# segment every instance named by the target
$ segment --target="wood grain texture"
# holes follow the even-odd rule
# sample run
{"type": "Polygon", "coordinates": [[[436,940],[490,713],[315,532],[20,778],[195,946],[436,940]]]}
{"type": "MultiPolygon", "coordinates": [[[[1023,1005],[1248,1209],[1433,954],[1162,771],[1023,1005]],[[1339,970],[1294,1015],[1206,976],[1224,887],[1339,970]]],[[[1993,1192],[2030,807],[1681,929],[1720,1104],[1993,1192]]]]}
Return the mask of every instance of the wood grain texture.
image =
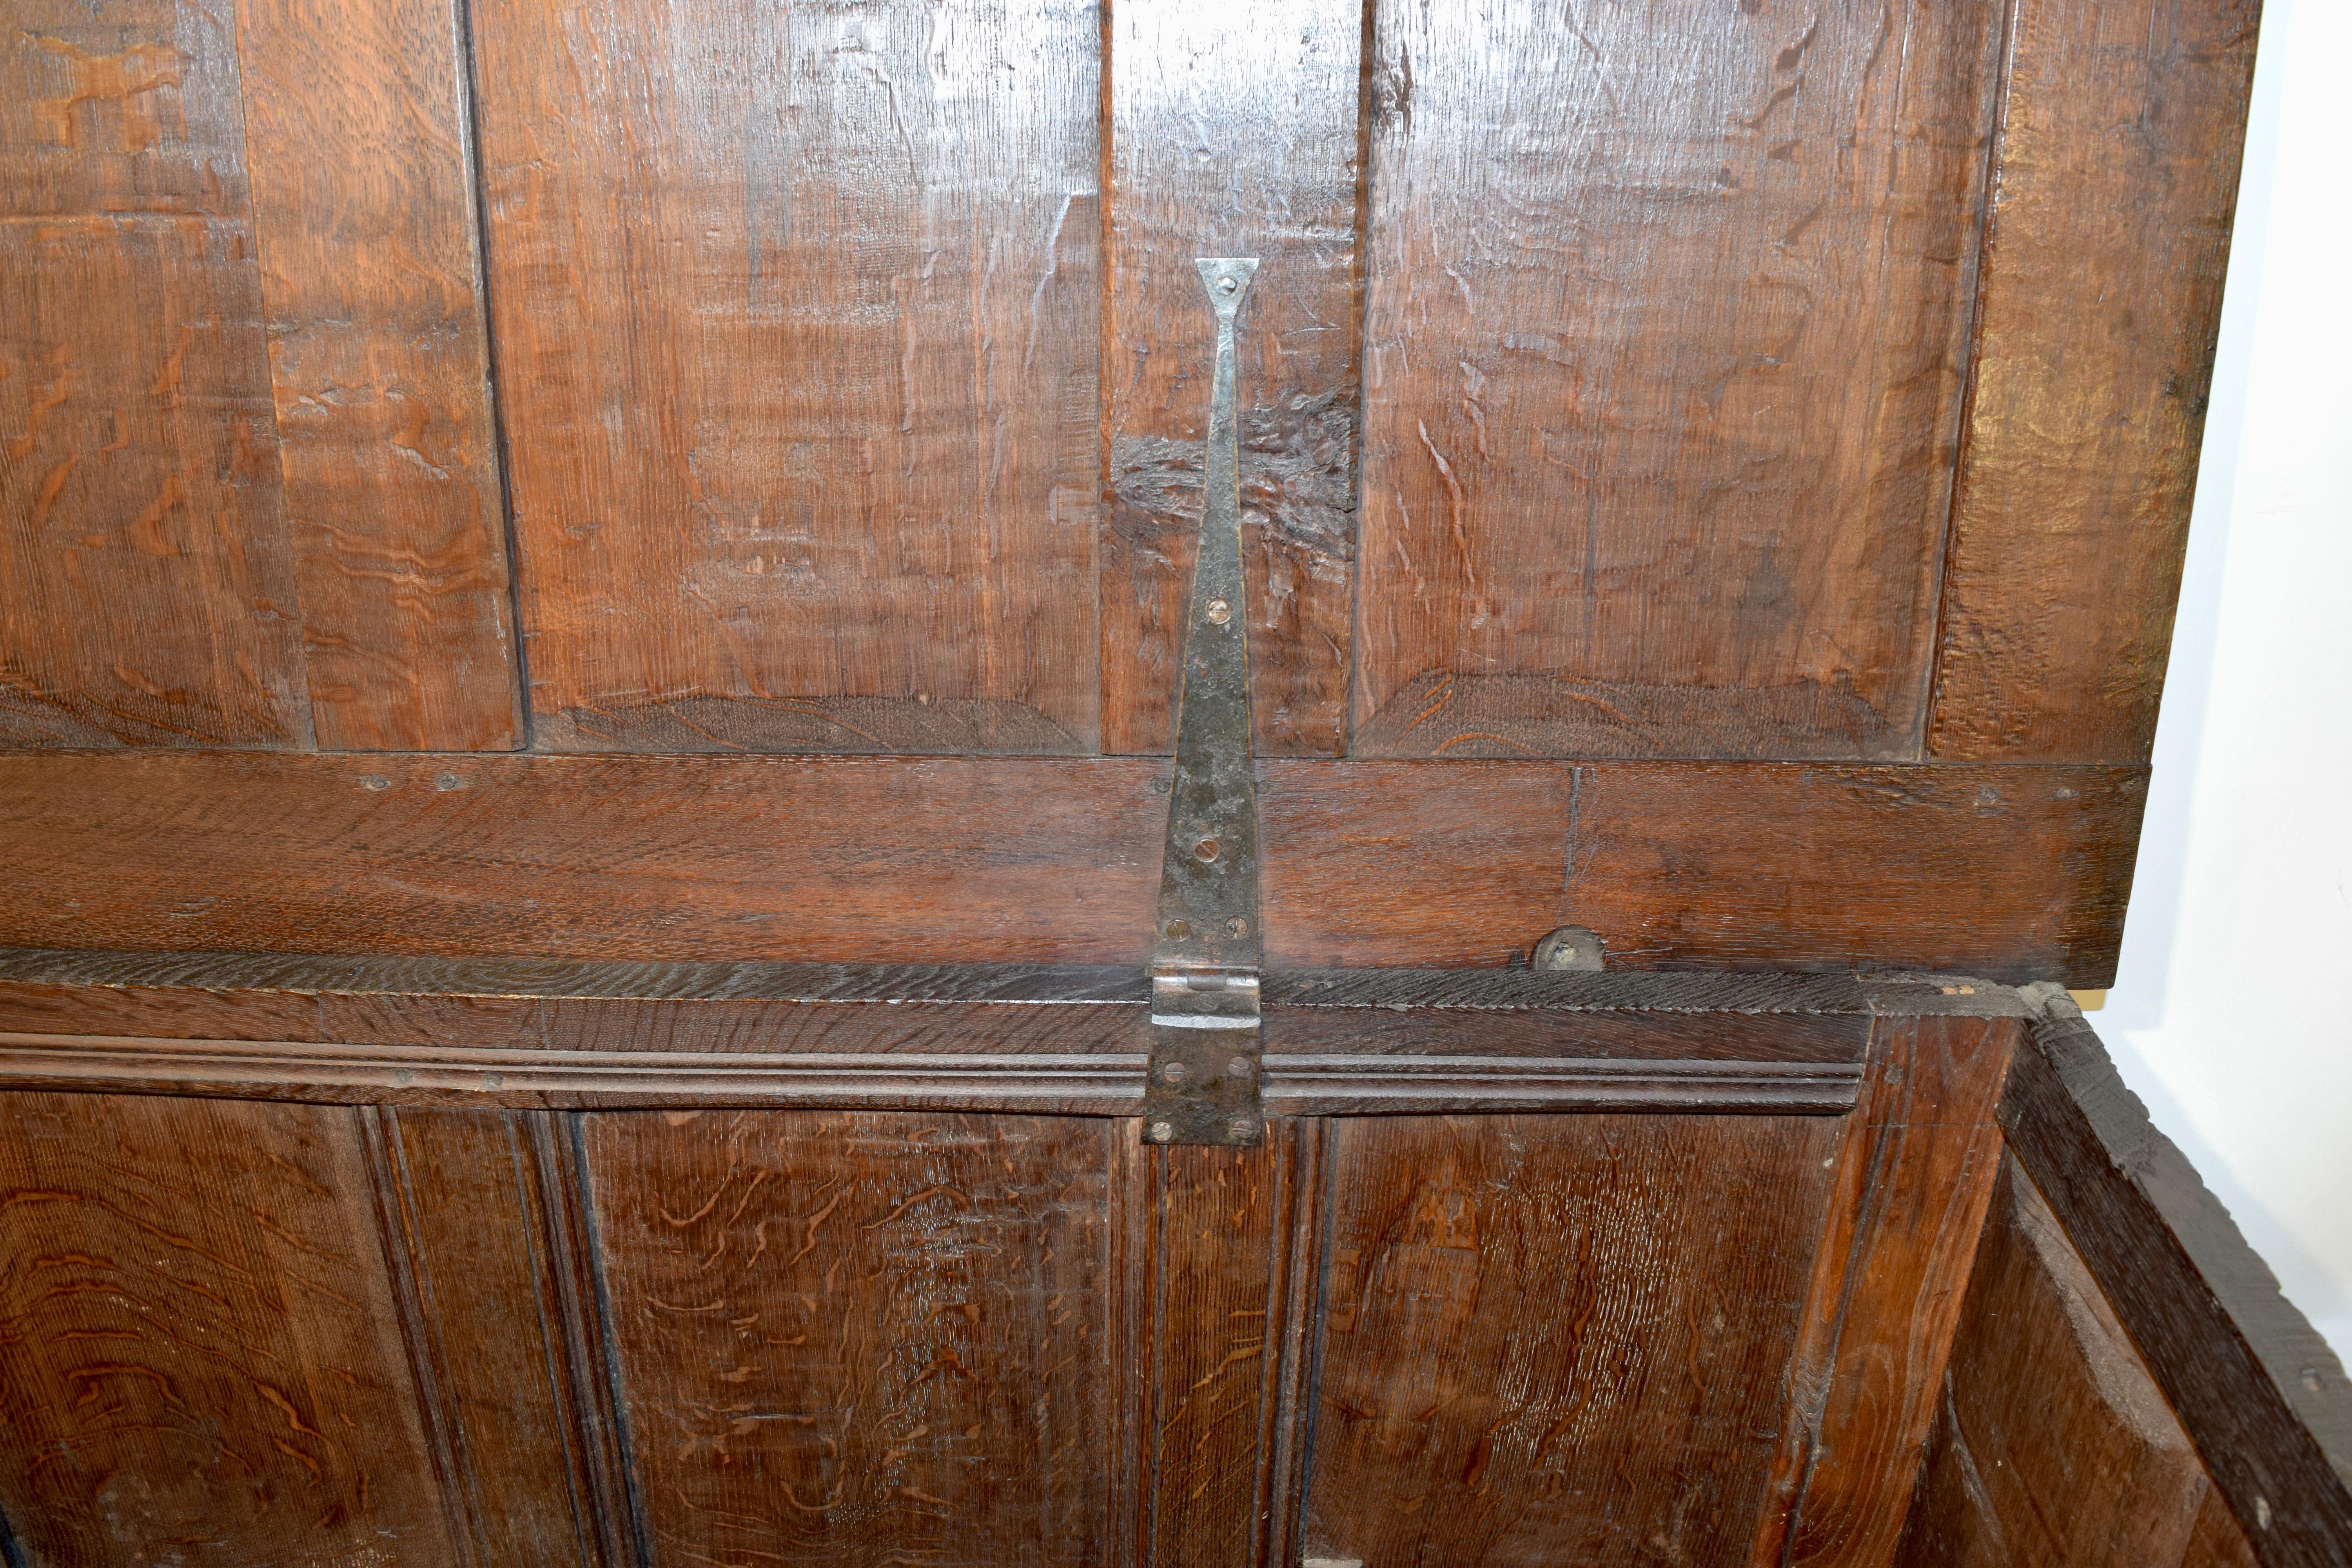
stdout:
{"type": "Polygon", "coordinates": [[[242,1568],[259,1562],[441,1565],[466,1561],[447,1529],[353,1113],[310,1107],[90,1096],[11,1096],[0,1127],[0,1499],[26,1561],[37,1563],[159,1562],[242,1568]]]}
{"type": "Polygon", "coordinates": [[[1109,1142],[1118,1123],[894,1114],[740,1113],[585,1118],[583,1145],[650,1562],[1084,1563],[1108,1559],[1109,1142]]]}
{"type": "MultiPolygon", "coordinates": [[[[1165,821],[1160,761],[271,757],[142,753],[0,759],[0,943],[58,948],[247,949],[610,959],[753,958],[853,962],[1142,962],[1165,821]]],[[[1500,964],[1566,921],[1601,931],[1615,964],[1765,969],[1883,966],[2103,985],[2112,972],[2146,775],[2137,769],[1378,763],[1269,760],[1259,767],[1267,954],[1273,966],[1500,964]]]]}
{"type": "Polygon", "coordinates": [[[1362,533],[1354,750],[1358,755],[1890,759],[1916,756],[1935,638],[1936,584],[1957,436],[2002,8],[1992,0],[1787,9],[1700,0],[1628,5],[1379,8],[1370,217],[1362,533]]]}
{"type": "Polygon", "coordinates": [[[236,32],[229,0],[16,0],[0,43],[0,214],[7,217],[149,214],[244,219],[247,201],[236,32]]]}
{"type": "Polygon", "coordinates": [[[1344,753],[1352,631],[1360,322],[1357,235],[1362,5],[1339,0],[1282,0],[1244,6],[1204,6],[1174,0],[1112,0],[1107,5],[1106,316],[1103,323],[1102,746],[1110,752],[1172,752],[1178,661],[1198,533],[1214,323],[1192,258],[1246,255],[1262,260],[1240,320],[1241,477],[1255,750],[1262,756],[1344,753]]]}
{"type": "Polygon", "coordinates": [[[2279,1291],[2273,1277],[2178,1148],[2155,1129],[2074,1004],[2051,986],[2027,990],[2042,1010],[2000,1104],[2000,1120],[2019,1163],[2044,1196],[2179,1420],[2264,1568],[2344,1568],[2352,1563],[2352,1384],[2336,1353],[2279,1291]]]}
{"type": "MultiPolygon", "coordinates": [[[[1259,1523],[1259,1471],[1280,1340],[1289,1236],[1284,1221],[1297,1153],[1297,1123],[1269,1121],[1264,1144],[1244,1149],[1202,1146],[1146,1150],[1147,1248],[1139,1352],[1143,1357],[1142,1563],[1152,1568],[1218,1568],[1255,1563],[1259,1523]]],[[[1139,1140],[1139,1128],[1126,1124],[1119,1133],[1139,1140]]]]}
{"type": "Polygon", "coordinates": [[[502,0],[475,7],[491,284],[511,474],[535,743],[551,749],[1080,752],[1094,750],[1099,706],[1093,556],[1097,476],[1098,18],[1092,5],[967,0],[940,10],[896,2],[835,9],[605,0],[544,7],[502,0]]]}
{"type": "Polygon", "coordinates": [[[1993,1111],[2022,1027],[2017,1020],[1945,1017],[1879,1022],[1861,1102],[1837,1152],[1828,1226],[1814,1260],[1802,1337],[1790,1363],[1770,1478],[1747,1560],[1752,1568],[1873,1568],[1886,1562],[1900,1538],[1935,1415],[1979,1240],[2000,1165],[2001,1137],[1993,1111]]]}
{"type": "Polygon", "coordinates": [[[281,505],[265,350],[249,234],[240,217],[79,216],[0,219],[0,746],[217,745],[302,748],[310,740],[296,586],[281,505]]]}
{"type": "Polygon", "coordinates": [[[1928,751],[1937,758],[2122,762],[2146,759],[2152,745],[2205,416],[2260,12],[2257,0],[2019,0],[2000,150],[1999,195],[1990,218],[1973,384],[1943,590],[1942,640],[1928,751]]]}
{"type": "Polygon", "coordinates": [[[2064,1563],[2076,1568],[2254,1568],[2256,1559],[2112,1310],[2038,1194],[2012,1160],[2005,1160],[1972,1275],[1910,1521],[1895,1560],[1900,1568],[2024,1568],[2025,1564],[2064,1563]]]}
{"type": "Polygon", "coordinates": [[[1333,1122],[1318,1393],[1304,1527],[1305,1555],[1387,1564],[1727,1560],[1751,1523],[1771,1457],[1777,1380],[1798,1333],[1807,1263],[1829,1193],[1838,1124],[1810,1120],[1645,1117],[1499,1118],[1333,1122]]]}
{"type": "Polygon", "coordinates": [[[471,137],[457,19],[449,0],[237,0],[244,119],[287,521],[299,588],[313,727],[320,746],[332,750],[470,751],[510,749],[521,743],[519,687],[468,158],[471,137]]]}
{"type": "Polygon", "coordinates": [[[563,1324],[569,1305],[554,1277],[553,1228],[560,1221],[547,1208],[530,1119],[509,1111],[408,1110],[383,1117],[389,1190],[396,1207],[398,1247],[404,1253],[421,1310],[427,1355],[445,1419],[455,1490],[476,1563],[621,1564],[591,1471],[595,1449],[594,1412],[580,1408],[579,1384],[602,1371],[575,1365],[563,1324]]]}

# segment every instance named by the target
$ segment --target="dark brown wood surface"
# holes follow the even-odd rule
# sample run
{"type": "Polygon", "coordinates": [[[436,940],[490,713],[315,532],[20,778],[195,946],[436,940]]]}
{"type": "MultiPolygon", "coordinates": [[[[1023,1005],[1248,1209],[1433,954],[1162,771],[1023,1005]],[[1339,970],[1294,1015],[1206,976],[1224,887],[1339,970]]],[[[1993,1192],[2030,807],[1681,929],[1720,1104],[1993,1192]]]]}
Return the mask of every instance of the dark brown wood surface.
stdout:
{"type": "Polygon", "coordinates": [[[514,637],[475,232],[469,115],[457,18],[448,0],[236,0],[244,116],[287,525],[295,561],[314,732],[327,750],[499,751],[522,743],[514,637]]]}
{"type": "Polygon", "coordinates": [[[1693,1563],[1727,1561],[1744,1541],[1761,1495],[1773,1444],[1776,1381],[1800,1331],[1807,1268],[1831,1186],[1839,1124],[1813,1120],[1590,1117],[1567,1119],[1407,1119],[1333,1123],[1317,1389],[1304,1527],[1305,1555],[1381,1563],[1549,1563],[1657,1556],[1693,1563]]]}
{"type": "Polygon", "coordinates": [[[165,1561],[234,1568],[289,1560],[429,1566],[467,1563],[425,1429],[356,1112],[293,1105],[94,1096],[9,1095],[0,1126],[0,1506],[23,1563],[68,1564],[165,1561]]]}
{"type": "Polygon", "coordinates": [[[586,1118],[583,1133],[607,1315],[630,1441],[641,1532],[652,1563],[1090,1563],[1112,1560],[1108,1539],[1108,1181],[1115,1121],[744,1112],[586,1118]]]}
{"type": "MultiPolygon", "coordinates": [[[[352,758],[149,754],[0,759],[0,942],[22,946],[669,959],[729,957],[858,962],[1141,962],[1165,818],[1164,763],[1145,759],[1054,761],[532,757],[352,758]]],[[[2141,769],[1267,762],[1260,765],[1267,955],[1276,966],[1500,964],[1562,922],[1589,923],[1607,939],[1612,964],[1709,968],[1906,967],[2098,986],[2111,976],[2146,779],[2141,769]]]]}
{"type": "Polygon", "coordinates": [[[2261,4],[2249,0],[2018,0],[2000,146],[1998,192],[1986,246],[1972,390],[1947,566],[1930,753],[1951,760],[2135,761],[2147,757],[2154,735],[2205,416],[2261,4]]]}
{"type": "Polygon", "coordinates": [[[604,1368],[560,1273],[569,1266],[560,1203],[551,1209],[550,1188],[565,1186],[571,1169],[549,1160],[556,1119],[488,1110],[436,1110],[411,1108],[381,1115],[382,1189],[397,1219],[396,1254],[406,1270],[422,1329],[424,1384],[432,1389],[450,1476],[476,1561],[481,1564],[579,1563],[614,1568],[633,1561],[613,1479],[599,1473],[610,1443],[604,1403],[593,1397],[604,1368]]]}
{"type": "Polygon", "coordinates": [[[1297,1125],[1270,1124],[1265,1143],[1253,1148],[1189,1147],[1142,1152],[1139,1201],[1143,1269],[1134,1282],[1142,1467],[1140,1563],[1154,1568],[1211,1568],[1254,1563],[1259,1526],[1259,1466],[1284,1321],[1284,1270],[1290,1255],[1289,1198],[1295,1191],[1297,1125]]]}
{"type": "Polygon", "coordinates": [[[2000,1167],[2001,1138],[1993,1112],[2022,1026],[2014,1019],[1930,1018],[1881,1020],[1874,1032],[1868,1079],[1837,1153],[1825,1237],[1815,1253],[1802,1338],[1790,1360],[1769,1485],[1747,1560],[1752,1568],[1859,1568],[1885,1563],[1901,1535],[1951,1348],[1983,1220],[2000,1167]]]}
{"type": "Polygon", "coordinates": [[[558,750],[1086,752],[1095,749],[1099,702],[1093,557],[1097,477],[1098,18],[1080,4],[880,5],[850,14],[730,3],[677,10],[652,0],[542,6],[501,0],[470,8],[481,90],[481,169],[536,744],[558,750]]]}
{"type": "Polygon", "coordinates": [[[2255,1568],[2253,1552],[2115,1315],[2039,1194],[2013,1160],[2005,1160],[1973,1269],[1925,1465],[1904,1540],[1894,1559],[1900,1568],[2021,1568],[2061,1563],[2074,1568],[2255,1568]]]}
{"type": "Polygon", "coordinates": [[[1104,751],[1172,752],[1176,669],[1201,510],[1202,465],[1216,331],[1193,258],[1250,255],[1263,263],[1243,309],[1239,351],[1243,517],[1255,743],[1259,755],[1342,754],[1347,749],[1347,686],[1354,614],[1355,464],[1360,390],[1359,150],[1361,42],[1367,6],[1330,0],[1209,6],[1171,0],[1108,0],[1105,6],[1106,314],[1103,323],[1104,521],[1100,547],[1104,751]]]}
{"type": "Polygon", "coordinates": [[[2352,1384],[2335,1352],[2280,1293],[2274,1278],[2178,1148],[2153,1126],[2074,1004],[2051,985],[2027,991],[2042,1011],[2000,1101],[2000,1118],[2019,1163],[2045,1198],[2180,1422],[2264,1568],[2345,1568],[2352,1563],[2352,1384]]]}
{"type": "Polygon", "coordinates": [[[1948,506],[2002,6],[1985,1],[1798,8],[1679,0],[1639,6],[1377,7],[1356,737],[1358,754],[1887,758],[1916,756],[1935,636],[1936,575],[1948,506]]]}

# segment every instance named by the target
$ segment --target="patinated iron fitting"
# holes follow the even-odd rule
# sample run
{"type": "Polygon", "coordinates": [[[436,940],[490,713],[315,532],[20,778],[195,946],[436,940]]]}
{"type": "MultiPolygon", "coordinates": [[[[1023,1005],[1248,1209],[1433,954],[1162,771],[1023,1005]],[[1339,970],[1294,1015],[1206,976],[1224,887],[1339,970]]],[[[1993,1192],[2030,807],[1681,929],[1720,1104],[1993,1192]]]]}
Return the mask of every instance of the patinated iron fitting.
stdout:
{"type": "Polygon", "coordinates": [[[1168,1144],[1253,1144],[1262,1141],[1258,853],[1239,507],[1236,320],[1258,265],[1256,258],[1201,258],[1196,262],[1218,325],[1204,473],[1203,512],[1180,677],[1178,739],[1154,940],[1152,1037],[1143,1122],[1146,1142],[1168,1144]]]}

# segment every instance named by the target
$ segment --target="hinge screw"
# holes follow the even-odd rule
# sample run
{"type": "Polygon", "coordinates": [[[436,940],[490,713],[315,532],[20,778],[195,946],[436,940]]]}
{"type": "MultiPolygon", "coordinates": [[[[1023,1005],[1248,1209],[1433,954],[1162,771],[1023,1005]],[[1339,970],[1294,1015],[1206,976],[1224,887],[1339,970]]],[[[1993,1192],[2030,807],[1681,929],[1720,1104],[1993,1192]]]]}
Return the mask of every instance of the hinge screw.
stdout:
{"type": "Polygon", "coordinates": [[[1243,1056],[1237,1055],[1231,1058],[1227,1065],[1227,1069],[1230,1074],[1238,1078],[1245,1078],[1251,1075],[1252,1064],[1249,1058],[1243,1056]]]}
{"type": "Polygon", "coordinates": [[[1228,602],[1221,598],[1212,598],[1205,607],[1207,618],[1213,623],[1220,625],[1225,624],[1231,618],[1232,607],[1228,602]]]}
{"type": "Polygon", "coordinates": [[[1249,1117],[1234,1118],[1229,1124],[1229,1131],[1234,1139],[1245,1141],[1254,1135],[1255,1129],[1255,1124],[1249,1117]]]}
{"type": "Polygon", "coordinates": [[[1186,1077],[1186,1069],[1181,1062],[1171,1061],[1163,1066],[1160,1076],[1164,1081],[1170,1084],[1181,1084],[1186,1077]]]}
{"type": "Polygon", "coordinates": [[[1164,1143],[1170,1142],[1173,1135],[1172,1123],[1163,1121],[1151,1123],[1149,1131],[1149,1135],[1152,1142],[1164,1143]]]}

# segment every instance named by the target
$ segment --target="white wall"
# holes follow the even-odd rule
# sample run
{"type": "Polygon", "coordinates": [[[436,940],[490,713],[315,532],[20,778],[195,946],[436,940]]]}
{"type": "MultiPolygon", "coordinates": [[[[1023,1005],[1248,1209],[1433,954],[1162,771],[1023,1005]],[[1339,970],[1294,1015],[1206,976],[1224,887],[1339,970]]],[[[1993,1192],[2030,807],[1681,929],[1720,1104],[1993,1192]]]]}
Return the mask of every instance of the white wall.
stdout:
{"type": "Polygon", "coordinates": [[[2214,391],[2143,838],[2116,987],[2094,1022],[2158,1124],[2188,1152],[2296,1303],[2352,1362],[2352,177],[2344,160],[2342,61],[2352,58],[2352,6],[2342,0],[2267,0],[2214,391]]]}

